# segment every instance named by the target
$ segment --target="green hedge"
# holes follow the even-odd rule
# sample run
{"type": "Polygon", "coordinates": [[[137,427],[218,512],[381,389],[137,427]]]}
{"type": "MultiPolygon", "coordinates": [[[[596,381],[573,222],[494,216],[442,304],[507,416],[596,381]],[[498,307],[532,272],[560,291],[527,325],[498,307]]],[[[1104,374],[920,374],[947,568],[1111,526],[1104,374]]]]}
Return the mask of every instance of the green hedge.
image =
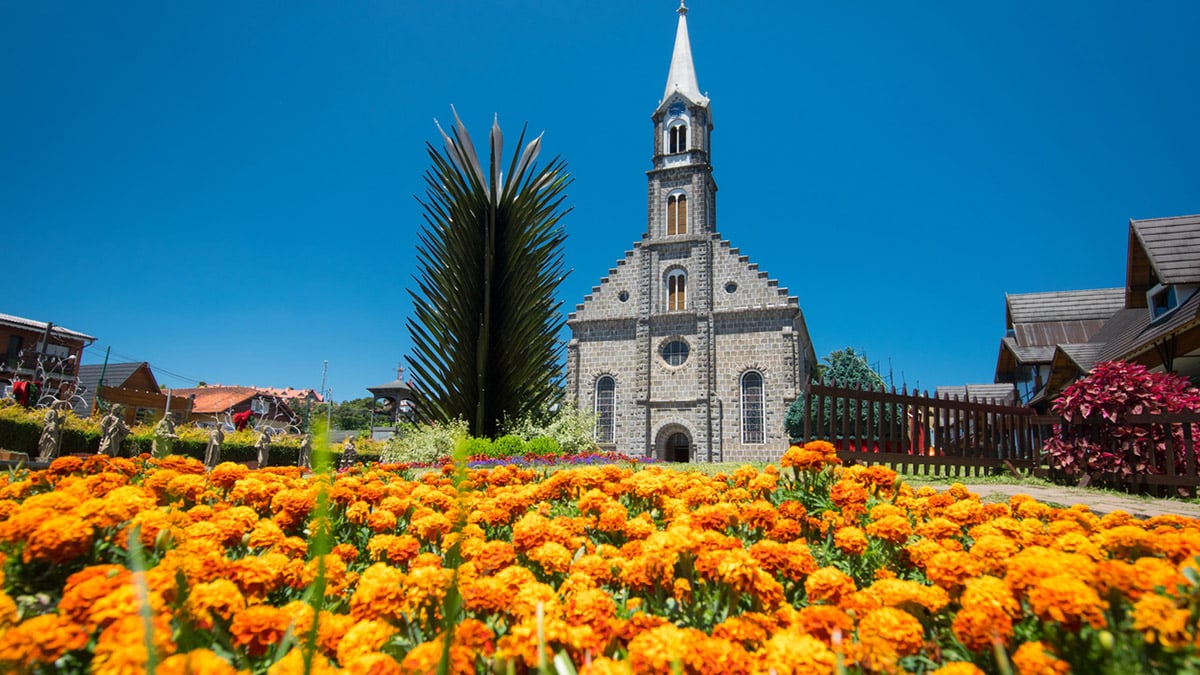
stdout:
{"type": "MultiPolygon", "coordinates": [[[[38,453],[37,443],[41,432],[41,425],[0,417],[0,449],[24,453],[33,459],[38,453]]],[[[63,435],[61,454],[94,454],[99,450],[100,433],[65,429],[63,435]]],[[[271,445],[268,466],[294,466],[298,464],[299,448],[295,442],[271,445]]],[[[253,445],[233,442],[222,444],[221,461],[244,462],[257,461],[257,451],[253,445]]],[[[123,442],[121,450],[123,456],[135,456],[142,453],[151,454],[153,439],[153,434],[132,434],[123,442]]],[[[207,440],[193,440],[181,439],[174,443],[173,453],[203,460],[207,444],[207,440]]],[[[377,454],[358,452],[359,463],[366,464],[380,459],[377,454]]],[[[333,452],[334,467],[340,461],[341,452],[333,452]]]]}

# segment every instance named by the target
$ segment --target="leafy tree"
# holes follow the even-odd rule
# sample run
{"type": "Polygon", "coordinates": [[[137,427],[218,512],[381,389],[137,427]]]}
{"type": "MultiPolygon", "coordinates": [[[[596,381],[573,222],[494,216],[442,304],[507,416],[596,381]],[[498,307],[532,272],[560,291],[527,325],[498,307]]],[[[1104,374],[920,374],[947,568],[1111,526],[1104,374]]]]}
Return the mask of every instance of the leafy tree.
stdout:
{"type": "Polygon", "coordinates": [[[564,323],[554,291],[565,277],[562,260],[565,187],[571,182],[564,163],[557,157],[541,170],[534,164],[541,148],[541,136],[526,144],[524,130],[506,171],[502,170],[503,136],[497,122],[491,128],[489,164],[482,166],[467,132],[456,112],[451,136],[437,126],[445,144],[442,152],[426,144],[433,166],[425,173],[424,226],[419,234],[417,290],[411,290],[415,313],[407,322],[415,352],[407,360],[420,386],[419,414],[429,421],[448,423],[460,417],[467,421],[471,436],[497,437],[502,419],[548,406],[557,394],[561,348],[558,335],[564,323]]]}
{"type": "MultiPolygon", "coordinates": [[[[820,375],[820,380],[840,386],[864,389],[881,390],[884,386],[884,380],[869,364],[865,356],[855,351],[852,346],[841,350],[835,350],[823,358],[824,364],[819,364],[816,370],[820,375]]],[[[806,399],[802,396],[791,405],[785,416],[785,428],[791,439],[796,440],[803,438],[805,413],[807,405],[806,399]]],[[[831,413],[830,404],[827,400],[820,418],[813,421],[817,429],[827,429],[831,413]]],[[[832,413],[834,417],[834,429],[840,432],[845,415],[844,402],[839,402],[839,408],[832,413]]],[[[867,419],[865,410],[861,410],[857,415],[851,412],[851,418],[847,420],[849,428],[854,428],[856,418],[865,426],[867,419]]],[[[879,404],[875,404],[874,418],[879,420],[880,412],[879,404]]]]}

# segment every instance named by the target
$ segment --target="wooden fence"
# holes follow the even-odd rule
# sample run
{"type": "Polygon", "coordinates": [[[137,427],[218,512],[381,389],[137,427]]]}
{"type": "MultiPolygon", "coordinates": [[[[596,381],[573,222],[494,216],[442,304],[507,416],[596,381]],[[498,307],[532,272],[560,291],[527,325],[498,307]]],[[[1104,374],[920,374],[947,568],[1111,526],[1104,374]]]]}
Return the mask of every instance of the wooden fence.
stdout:
{"type": "MultiPolygon", "coordinates": [[[[1120,453],[1130,465],[1143,458],[1134,457],[1128,443],[1102,432],[1101,426],[1093,423],[1069,424],[1059,416],[1039,415],[1032,409],[991,400],[946,398],[915,392],[865,389],[821,382],[811,384],[805,393],[804,440],[828,440],[834,443],[843,461],[887,465],[907,473],[957,476],[1006,471],[1019,475],[1036,472],[1064,482],[1070,478],[1051,471],[1042,447],[1058,427],[1067,426],[1067,431],[1092,440],[1104,452],[1120,453]]],[[[1166,440],[1166,452],[1145,458],[1150,463],[1134,475],[1103,475],[1077,482],[1133,492],[1163,494],[1187,493],[1195,495],[1200,488],[1200,463],[1196,455],[1196,440],[1200,435],[1200,413],[1126,416],[1120,422],[1166,440]]]]}
{"type": "Polygon", "coordinates": [[[805,394],[804,440],[825,439],[834,443],[842,460],[886,464],[904,472],[958,476],[1005,470],[1016,473],[1029,473],[1038,466],[1045,430],[1031,422],[1035,413],[1030,409],[990,400],[941,398],[926,393],[866,389],[821,382],[811,384],[805,394]]]}

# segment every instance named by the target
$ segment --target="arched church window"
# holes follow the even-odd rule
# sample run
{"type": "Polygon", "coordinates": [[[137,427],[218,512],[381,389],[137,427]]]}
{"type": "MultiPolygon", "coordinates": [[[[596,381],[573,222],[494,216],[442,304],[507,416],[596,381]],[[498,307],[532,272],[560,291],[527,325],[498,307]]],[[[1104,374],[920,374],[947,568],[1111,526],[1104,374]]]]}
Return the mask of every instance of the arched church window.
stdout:
{"type": "Polygon", "coordinates": [[[755,371],[747,371],[741,379],[742,442],[748,444],[760,444],[765,442],[764,433],[764,402],[763,375],[755,371]]]}
{"type": "Polygon", "coordinates": [[[595,413],[597,417],[595,432],[596,441],[600,443],[612,443],[615,439],[615,380],[610,376],[604,376],[597,380],[595,395],[595,413]]]}
{"type": "Polygon", "coordinates": [[[686,272],[680,269],[675,269],[669,273],[666,280],[667,302],[667,311],[686,310],[686,272]]]}
{"type": "Polygon", "coordinates": [[[669,141],[668,148],[670,154],[682,153],[687,151],[687,125],[683,123],[679,123],[670,127],[669,132],[669,141]]]}
{"type": "Polygon", "coordinates": [[[687,197],[685,193],[674,193],[668,196],[667,203],[667,236],[687,234],[687,197]]]}

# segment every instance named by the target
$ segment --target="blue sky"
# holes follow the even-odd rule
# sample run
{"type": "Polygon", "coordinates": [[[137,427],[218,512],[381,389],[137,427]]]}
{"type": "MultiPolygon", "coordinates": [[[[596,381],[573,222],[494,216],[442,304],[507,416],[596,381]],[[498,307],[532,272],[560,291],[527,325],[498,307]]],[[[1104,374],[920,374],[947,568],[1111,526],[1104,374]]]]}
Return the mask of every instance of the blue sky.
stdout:
{"type": "MultiPolygon", "coordinates": [[[[0,311],[55,323],[99,337],[83,361],[149,360],[164,387],[194,386],[195,381],[318,388],[325,360],[334,399],[365,397],[365,387],[390,380],[411,347],[406,328],[427,143],[454,104],[475,137],[482,137],[496,113],[511,143],[526,121],[532,133],[544,132],[544,156],[562,155],[571,173],[562,309],[572,310],[644,231],[654,109],[663,93],[677,20],[673,0],[434,2],[0,2],[0,246],[7,284],[0,311]]],[[[1128,219],[1200,213],[1200,2],[818,3],[692,0],[688,20],[699,85],[712,98],[719,231],[799,298],[818,355],[852,345],[909,388],[991,381],[1004,322],[1004,293],[1122,286],[1128,219]]]]}

